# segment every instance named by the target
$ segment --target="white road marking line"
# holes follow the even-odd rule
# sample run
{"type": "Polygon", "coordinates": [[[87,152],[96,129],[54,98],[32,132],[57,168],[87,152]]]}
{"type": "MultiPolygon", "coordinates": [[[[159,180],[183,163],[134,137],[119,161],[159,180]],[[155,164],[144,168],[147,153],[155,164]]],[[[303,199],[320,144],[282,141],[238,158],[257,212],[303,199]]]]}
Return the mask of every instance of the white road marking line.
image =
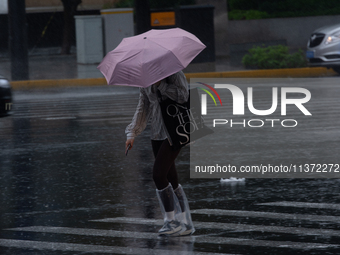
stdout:
{"type": "Polygon", "coordinates": [[[125,118],[127,119],[121,118],[103,118],[101,119],[80,119],[77,121],[84,122],[101,122],[105,121],[114,122],[116,124],[124,124],[129,123],[131,122],[131,118],[125,118]]]}
{"type": "Polygon", "coordinates": [[[78,117],[47,117],[49,118],[45,118],[45,120],[64,120],[71,119],[75,119],[78,117]]]}
{"type": "MultiPolygon", "coordinates": [[[[257,240],[237,238],[221,237],[216,236],[212,237],[205,235],[199,236],[193,235],[195,236],[177,237],[181,240],[187,242],[201,243],[220,244],[227,244],[247,246],[281,247],[300,249],[307,249],[332,248],[339,247],[339,245],[332,244],[312,243],[308,243],[285,241],[257,240]]],[[[155,239],[160,238],[157,233],[142,232],[122,231],[110,230],[96,229],[78,228],[58,227],[36,226],[28,227],[5,229],[7,230],[16,231],[35,232],[50,233],[63,234],[78,235],[91,236],[112,237],[127,238],[150,239],[155,239]]],[[[259,232],[262,226],[253,226],[258,228],[259,232]]],[[[194,224],[199,225],[199,222],[194,224]]]]}
{"type": "Polygon", "coordinates": [[[197,210],[192,210],[191,213],[196,214],[219,215],[233,216],[244,217],[268,218],[273,219],[280,219],[299,220],[303,220],[321,222],[335,222],[339,223],[340,221],[340,216],[316,215],[300,214],[278,213],[269,212],[255,211],[230,210],[216,209],[199,209],[197,210]]]}
{"type": "Polygon", "coordinates": [[[294,207],[305,208],[312,208],[327,209],[331,209],[340,210],[340,204],[322,203],[315,203],[301,202],[297,202],[281,201],[283,202],[278,202],[260,203],[256,205],[276,206],[294,207]]]}
{"type": "Polygon", "coordinates": [[[188,250],[184,250],[180,251],[172,250],[152,249],[142,248],[127,247],[111,246],[95,245],[81,244],[68,243],[54,242],[32,241],[24,240],[4,239],[0,239],[0,246],[5,247],[15,248],[30,249],[42,250],[63,251],[70,251],[98,253],[132,254],[143,255],[156,255],[160,254],[169,255],[225,255],[233,255],[231,254],[220,253],[196,252],[192,251],[193,247],[188,246],[188,250]]]}
{"type": "MultiPolygon", "coordinates": [[[[340,236],[340,231],[336,230],[328,229],[315,229],[311,228],[289,227],[274,226],[258,225],[240,224],[232,223],[207,222],[194,222],[194,227],[204,229],[209,229],[230,230],[234,232],[247,232],[251,231],[268,232],[281,233],[303,235],[311,235],[336,236],[340,236]]],[[[126,223],[144,224],[145,225],[150,224],[159,225],[159,226],[163,225],[163,221],[161,220],[146,219],[140,218],[134,218],[119,217],[115,218],[110,218],[98,220],[94,220],[92,221],[101,222],[126,223]]]]}

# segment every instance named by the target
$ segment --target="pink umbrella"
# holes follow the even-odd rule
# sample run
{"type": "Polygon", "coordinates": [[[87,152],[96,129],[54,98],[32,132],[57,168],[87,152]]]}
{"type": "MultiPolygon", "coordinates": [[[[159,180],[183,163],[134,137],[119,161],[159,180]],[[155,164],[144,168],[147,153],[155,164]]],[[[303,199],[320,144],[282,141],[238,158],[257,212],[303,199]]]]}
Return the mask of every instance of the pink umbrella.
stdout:
{"type": "Polygon", "coordinates": [[[206,47],[197,37],[190,33],[179,28],[171,29],[154,29],[139,35],[126,38],[113,50],[107,54],[97,68],[102,72],[106,79],[108,84],[113,85],[133,86],[142,87],[147,87],[183,69],[206,47]]]}

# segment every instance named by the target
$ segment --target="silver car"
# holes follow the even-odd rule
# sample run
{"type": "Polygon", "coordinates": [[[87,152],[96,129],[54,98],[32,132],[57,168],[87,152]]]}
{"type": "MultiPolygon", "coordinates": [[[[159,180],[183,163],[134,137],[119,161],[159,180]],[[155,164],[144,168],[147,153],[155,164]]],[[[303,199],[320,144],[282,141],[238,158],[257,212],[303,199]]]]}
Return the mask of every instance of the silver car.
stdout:
{"type": "Polygon", "coordinates": [[[331,68],[340,74],[340,24],[335,24],[337,25],[332,25],[323,27],[318,29],[313,32],[308,42],[306,56],[309,61],[309,66],[323,66],[329,68],[331,68]]]}

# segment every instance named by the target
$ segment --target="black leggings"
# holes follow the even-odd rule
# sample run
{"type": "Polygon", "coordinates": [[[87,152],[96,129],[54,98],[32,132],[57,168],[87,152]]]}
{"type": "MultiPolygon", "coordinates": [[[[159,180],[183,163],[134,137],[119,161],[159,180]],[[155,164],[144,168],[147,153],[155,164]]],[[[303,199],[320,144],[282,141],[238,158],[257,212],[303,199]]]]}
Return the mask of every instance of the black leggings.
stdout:
{"type": "Polygon", "coordinates": [[[174,190],[178,187],[178,178],[176,169],[175,164],[175,160],[181,149],[174,151],[171,147],[167,139],[165,140],[151,140],[152,144],[153,151],[155,158],[155,162],[153,168],[153,179],[158,190],[161,190],[167,187],[170,182],[174,190]]]}

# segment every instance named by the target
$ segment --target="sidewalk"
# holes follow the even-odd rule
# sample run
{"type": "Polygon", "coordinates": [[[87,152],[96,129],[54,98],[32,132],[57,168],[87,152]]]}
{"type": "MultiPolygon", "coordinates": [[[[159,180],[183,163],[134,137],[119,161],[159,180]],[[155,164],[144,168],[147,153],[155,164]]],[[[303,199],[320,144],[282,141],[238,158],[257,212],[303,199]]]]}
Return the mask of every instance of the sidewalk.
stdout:
{"type": "MultiPolygon", "coordinates": [[[[29,81],[13,81],[12,85],[14,89],[53,86],[60,86],[101,85],[106,84],[104,77],[96,68],[98,64],[77,64],[76,54],[70,55],[51,55],[29,56],[29,81]]],[[[238,78],[250,78],[265,77],[269,78],[288,77],[309,77],[332,76],[338,75],[333,70],[324,68],[305,68],[287,69],[265,70],[247,70],[242,66],[234,65],[228,58],[216,58],[215,63],[197,63],[191,64],[183,70],[188,79],[193,78],[225,78],[229,77],[238,78]]],[[[0,58],[0,74],[11,81],[10,58],[0,58]]]]}
{"type": "MultiPolygon", "coordinates": [[[[58,79],[99,78],[103,77],[100,72],[96,69],[96,65],[83,65],[77,64],[76,55],[44,55],[40,56],[29,56],[29,79],[32,80],[58,79]]],[[[6,58],[0,60],[0,74],[11,80],[10,59],[6,58]]]]}
{"type": "MultiPolygon", "coordinates": [[[[56,79],[75,79],[98,78],[103,78],[103,76],[96,68],[98,64],[78,64],[75,53],[71,55],[54,55],[32,56],[29,57],[29,80],[56,79]]],[[[240,66],[233,66],[228,59],[222,58],[218,58],[215,63],[207,63],[191,64],[183,71],[187,73],[225,71],[231,71],[244,70],[244,67],[240,66]]],[[[4,58],[0,60],[0,75],[2,75],[11,81],[10,58],[4,58]]]]}

